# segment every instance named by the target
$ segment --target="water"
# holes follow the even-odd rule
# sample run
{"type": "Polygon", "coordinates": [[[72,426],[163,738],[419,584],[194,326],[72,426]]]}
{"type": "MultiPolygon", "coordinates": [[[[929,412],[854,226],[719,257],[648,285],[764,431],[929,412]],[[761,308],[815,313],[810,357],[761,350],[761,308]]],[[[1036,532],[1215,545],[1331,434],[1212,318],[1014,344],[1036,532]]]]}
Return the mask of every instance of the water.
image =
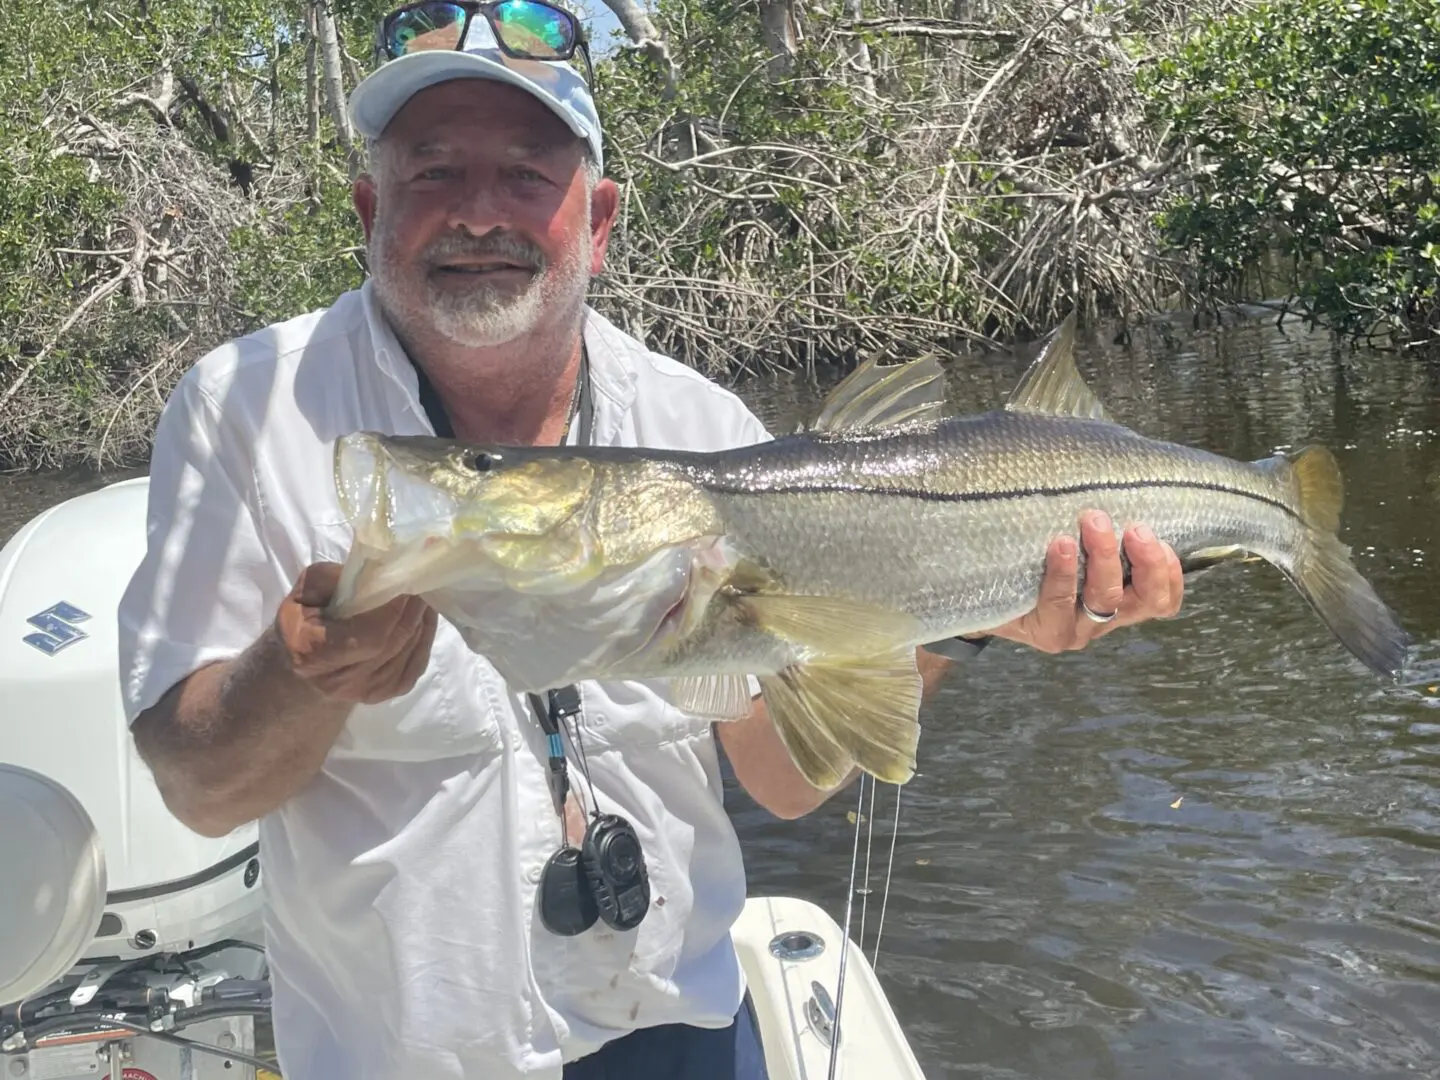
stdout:
{"type": "MultiPolygon", "coordinates": [[[[1262,322],[1197,333],[1147,334],[1129,347],[1090,348],[1081,367],[1117,417],[1142,431],[1248,459],[1317,439],[1334,448],[1347,477],[1345,532],[1362,568],[1419,639],[1419,664],[1406,686],[1383,687],[1348,657],[1279,574],[1263,565],[1223,568],[1194,583],[1178,620],[1120,631],[1083,652],[1052,658],[1001,642],[953,675],[925,712],[920,775],[904,790],[878,972],[928,1076],[1083,1080],[1160,1075],[1172,1080],[1440,1077],[1440,903],[1433,899],[1440,866],[1440,591],[1432,584],[1440,553],[1440,371],[1394,357],[1334,350],[1325,338],[1262,322]]],[[[731,786],[732,813],[745,843],[752,892],[798,893],[842,914],[853,838],[854,788],[800,822],[776,822],[731,786]]],[[[102,477],[0,477],[0,538],[48,503],[100,483],[102,477]]],[[[1021,361],[998,355],[961,359],[950,372],[953,398],[962,410],[989,407],[1016,381],[1021,361]]],[[[776,431],[811,411],[820,391],[802,376],[751,382],[739,390],[776,431]]],[[[864,945],[873,948],[896,794],[886,787],[862,810],[876,821],[864,945]]]]}

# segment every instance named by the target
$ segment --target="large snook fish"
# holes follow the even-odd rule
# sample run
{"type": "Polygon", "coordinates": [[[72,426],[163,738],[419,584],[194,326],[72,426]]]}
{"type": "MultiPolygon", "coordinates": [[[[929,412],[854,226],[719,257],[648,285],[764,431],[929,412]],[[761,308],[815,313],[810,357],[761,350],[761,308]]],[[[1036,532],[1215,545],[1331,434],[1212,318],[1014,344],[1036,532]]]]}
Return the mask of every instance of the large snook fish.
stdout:
{"type": "Polygon", "coordinates": [[[840,783],[855,764],[885,781],[905,782],[915,769],[920,691],[915,646],[1004,624],[1034,607],[1050,540],[1074,532],[1085,508],[1107,511],[1118,529],[1144,522],[1177,551],[1188,570],[1232,557],[1259,556],[1287,575],[1342,644],[1376,672],[1396,677],[1406,664],[1409,639],[1337,538],[1342,488],[1336,461],[1322,446],[1248,463],[1144,437],[1112,421],[1073,365],[1074,317],[1053,333],[1004,407],[981,415],[942,417],[943,373],[933,356],[898,365],[862,364],[834,390],[810,429],[753,446],[712,453],[623,448],[516,448],[360,432],[336,441],[336,483],[356,533],[330,612],[356,614],[401,594],[419,594],[456,625],[473,651],[485,656],[516,690],[538,691],[581,679],[671,679],[675,704],[704,716],[738,716],[750,708],[748,676],[756,677],[774,722],[803,775],[822,790],[840,783]]]}

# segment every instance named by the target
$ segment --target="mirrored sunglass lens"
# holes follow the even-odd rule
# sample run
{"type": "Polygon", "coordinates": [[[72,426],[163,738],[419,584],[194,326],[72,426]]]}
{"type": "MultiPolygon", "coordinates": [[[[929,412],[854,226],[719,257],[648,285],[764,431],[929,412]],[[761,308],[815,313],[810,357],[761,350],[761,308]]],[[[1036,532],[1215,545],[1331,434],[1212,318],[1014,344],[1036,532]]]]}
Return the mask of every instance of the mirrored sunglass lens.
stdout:
{"type": "Polygon", "coordinates": [[[453,50],[457,48],[465,23],[465,11],[459,4],[436,2],[417,5],[399,13],[387,24],[386,45],[391,57],[399,57],[411,52],[434,50],[453,50]]]}
{"type": "Polygon", "coordinates": [[[494,13],[497,35],[506,47],[536,59],[565,57],[575,43],[575,24],[565,13],[553,7],[530,0],[507,0],[497,6],[494,13]]]}

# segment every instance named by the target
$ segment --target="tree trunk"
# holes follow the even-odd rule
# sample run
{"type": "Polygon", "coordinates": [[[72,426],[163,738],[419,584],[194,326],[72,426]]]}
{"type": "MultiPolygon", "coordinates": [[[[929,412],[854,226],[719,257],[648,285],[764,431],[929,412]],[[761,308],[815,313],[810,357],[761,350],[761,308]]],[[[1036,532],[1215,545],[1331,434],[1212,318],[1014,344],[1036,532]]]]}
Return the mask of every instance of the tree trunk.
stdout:
{"type": "Polygon", "coordinates": [[[318,140],[320,110],[319,83],[317,69],[317,33],[315,9],[313,5],[307,8],[306,17],[305,65],[306,135],[307,141],[312,144],[318,140]]]}
{"type": "Polygon", "coordinates": [[[326,0],[316,0],[314,7],[321,68],[323,74],[324,94],[338,141],[347,153],[354,154],[354,135],[347,112],[342,67],[334,17],[326,0]]]}
{"type": "MultiPolygon", "coordinates": [[[[876,90],[873,67],[868,43],[860,36],[853,39],[850,51],[851,63],[860,78],[862,89],[871,99],[875,96],[876,90]]],[[[852,21],[863,18],[863,0],[846,0],[846,15],[852,21]]]]}
{"type": "Polygon", "coordinates": [[[767,75],[772,80],[786,77],[792,69],[798,46],[798,37],[795,13],[792,6],[793,0],[760,0],[760,15],[763,38],[771,57],[766,69],[767,75]]]}

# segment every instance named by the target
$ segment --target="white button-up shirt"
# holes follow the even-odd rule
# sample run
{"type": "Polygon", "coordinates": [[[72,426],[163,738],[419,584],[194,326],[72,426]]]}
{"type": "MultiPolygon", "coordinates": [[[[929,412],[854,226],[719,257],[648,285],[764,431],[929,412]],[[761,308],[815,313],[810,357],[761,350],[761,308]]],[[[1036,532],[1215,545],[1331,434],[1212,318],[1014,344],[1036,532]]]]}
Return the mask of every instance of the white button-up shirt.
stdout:
{"type": "MultiPolygon", "coordinates": [[[[567,1062],[634,1028],[674,1022],[713,1027],[729,1025],[743,997],[743,976],[728,932],[746,897],[741,852],[725,810],[711,725],[679,710],[648,682],[583,682],[583,747],[601,812],[621,812],[638,830],[651,879],[652,906],[638,930],[618,934],[601,922],[573,939],[549,934],[536,915],[535,894],[542,867],[559,845],[562,830],[547,783],[546,743],[523,694],[512,691],[442,618],[426,672],[411,692],[384,704],[356,707],[318,774],[299,794],[259,822],[277,1046],[287,1080],[558,1078],[567,1062]]],[[[325,310],[264,329],[209,353],[181,380],[158,424],[151,467],[148,551],[120,606],[122,688],[130,720],[200,665],[236,656],[260,634],[303,567],[318,561],[343,562],[351,536],[333,489],[332,441],[356,429],[434,434],[419,400],[415,373],[365,285],[325,310]]],[[[593,382],[594,443],[708,450],[755,443],[770,436],[739,399],[686,366],[653,353],[591,310],[585,331],[593,382]]],[[[590,794],[572,760],[572,786],[590,794]]]]}

